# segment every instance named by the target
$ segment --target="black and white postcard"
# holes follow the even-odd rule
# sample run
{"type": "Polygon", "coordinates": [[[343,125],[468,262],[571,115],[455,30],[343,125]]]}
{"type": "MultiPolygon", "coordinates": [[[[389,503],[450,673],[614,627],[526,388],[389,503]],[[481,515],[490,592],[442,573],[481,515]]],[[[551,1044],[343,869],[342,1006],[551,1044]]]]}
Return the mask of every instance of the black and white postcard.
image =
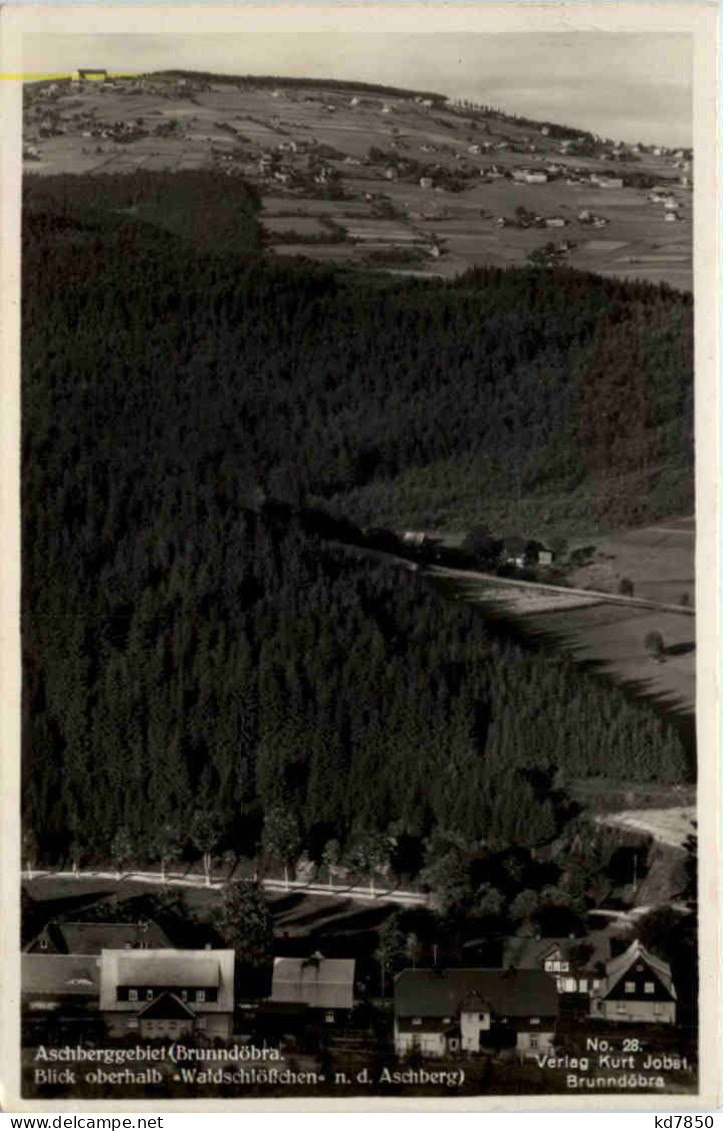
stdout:
{"type": "Polygon", "coordinates": [[[89,1104],[239,1108],[291,1100],[316,1110],[417,1103],[446,1108],[699,1108],[712,1101],[717,1054],[717,637],[717,377],[715,343],[715,5],[448,6],[4,9],[4,505],[10,539],[4,589],[5,822],[3,1087],[9,1111],[89,1104]]]}

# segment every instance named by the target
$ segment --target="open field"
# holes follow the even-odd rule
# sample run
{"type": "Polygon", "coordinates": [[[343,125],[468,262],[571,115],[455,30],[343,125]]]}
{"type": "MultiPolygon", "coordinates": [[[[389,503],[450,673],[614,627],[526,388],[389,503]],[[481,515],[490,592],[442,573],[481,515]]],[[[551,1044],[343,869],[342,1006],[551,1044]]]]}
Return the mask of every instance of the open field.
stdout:
{"type": "Polygon", "coordinates": [[[595,552],[590,562],[570,575],[570,583],[576,587],[585,587],[616,592],[622,579],[627,578],[632,582],[637,596],[664,603],[679,604],[684,596],[692,605],[695,600],[694,561],[695,541],[695,517],[664,520],[658,525],[594,537],[595,552]]]}
{"type": "Polygon", "coordinates": [[[606,823],[642,832],[650,835],[661,844],[675,848],[682,848],[688,838],[695,835],[695,808],[686,806],[660,809],[624,810],[615,814],[609,814],[604,818],[606,823]]]}
{"type": "Polygon", "coordinates": [[[384,267],[403,269],[405,249],[417,259],[408,269],[451,278],[473,266],[524,264],[531,250],[565,240],[564,258],[570,265],[603,274],[667,282],[682,289],[692,289],[692,190],[673,154],[627,151],[622,157],[601,145],[593,155],[577,156],[538,128],[492,114],[473,113],[442,104],[426,106],[419,100],[328,88],[261,88],[233,82],[183,85],[161,78],[76,89],[61,83],[50,96],[37,91],[25,114],[26,171],[39,174],[112,172],[210,167],[242,176],[257,186],[264,202],[262,222],[283,241],[289,231],[321,238],[308,219],[321,213],[353,231],[349,243],[278,244],[278,253],[361,264],[369,261],[369,250],[385,253],[384,267]],[[642,173],[663,183],[679,205],[677,222],[666,222],[663,203],[649,201],[646,188],[603,188],[589,181],[590,175],[628,178],[642,173]],[[549,183],[529,184],[511,179],[521,169],[545,170],[549,183]],[[519,207],[541,219],[530,227],[515,227],[519,207]],[[301,225],[280,225],[281,210],[300,212],[301,225]],[[558,216],[563,227],[545,228],[545,221],[558,216]]]}

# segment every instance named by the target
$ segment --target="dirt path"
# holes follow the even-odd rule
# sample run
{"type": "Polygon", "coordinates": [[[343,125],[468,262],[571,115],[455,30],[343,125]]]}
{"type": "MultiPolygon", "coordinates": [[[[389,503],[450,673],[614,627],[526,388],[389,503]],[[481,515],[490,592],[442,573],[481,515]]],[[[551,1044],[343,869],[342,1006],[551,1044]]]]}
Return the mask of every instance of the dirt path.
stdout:
{"type": "MultiPolygon", "coordinates": [[[[337,886],[289,880],[259,879],[259,884],[264,890],[277,893],[296,892],[333,898],[363,900],[375,902],[391,902],[406,906],[428,906],[429,896],[423,893],[393,889],[389,890],[366,886],[362,887],[343,885],[337,886]]],[[[167,873],[164,881],[158,872],[145,872],[73,871],[57,872],[24,870],[21,874],[21,879],[30,881],[48,878],[67,880],[102,880],[115,882],[130,881],[166,887],[177,886],[221,891],[232,877],[227,876],[222,879],[206,878],[198,876],[191,877],[175,873],[167,873]]]]}

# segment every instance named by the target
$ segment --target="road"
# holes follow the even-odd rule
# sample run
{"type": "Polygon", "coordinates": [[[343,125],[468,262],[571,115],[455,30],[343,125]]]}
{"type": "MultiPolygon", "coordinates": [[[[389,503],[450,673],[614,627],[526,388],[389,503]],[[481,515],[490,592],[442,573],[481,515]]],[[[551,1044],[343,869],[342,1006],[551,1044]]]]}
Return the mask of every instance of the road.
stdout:
{"type": "MultiPolygon", "coordinates": [[[[423,893],[393,889],[389,890],[371,886],[330,885],[291,880],[287,881],[264,878],[258,881],[263,890],[276,893],[298,892],[302,894],[377,902],[391,902],[406,906],[429,906],[429,896],[423,893]]],[[[130,881],[158,886],[181,886],[222,891],[231,877],[218,879],[184,875],[179,873],[166,873],[165,881],[158,872],[125,872],[121,873],[110,871],[62,871],[26,870],[21,873],[21,879],[29,881],[45,878],[76,880],[130,881]]]]}
{"type": "Polygon", "coordinates": [[[695,609],[687,605],[667,604],[646,599],[626,596],[587,589],[578,589],[542,583],[500,577],[482,572],[432,565],[423,571],[433,576],[446,577],[462,580],[486,582],[495,586],[523,588],[556,594],[562,596],[578,596],[591,602],[611,603],[682,614],[691,617],[695,617],[695,609]]]}

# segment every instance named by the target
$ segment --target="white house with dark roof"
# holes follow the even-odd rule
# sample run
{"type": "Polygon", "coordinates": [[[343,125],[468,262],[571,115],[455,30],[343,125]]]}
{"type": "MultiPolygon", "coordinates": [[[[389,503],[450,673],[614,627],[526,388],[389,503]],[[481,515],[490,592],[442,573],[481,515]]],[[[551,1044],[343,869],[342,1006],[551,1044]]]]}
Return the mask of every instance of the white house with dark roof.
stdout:
{"type": "Polygon", "coordinates": [[[135,1033],[144,1039],[175,1038],[202,1035],[209,1038],[229,1038],[233,1032],[235,954],[233,950],[120,950],[104,949],[101,955],[100,1010],[112,1036],[135,1033]]]}
{"type": "Polygon", "coordinates": [[[511,936],[503,939],[502,954],[502,966],[508,969],[529,970],[543,970],[554,982],[558,993],[591,994],[600,987],[604,974],[604,965],[609,956],[609,942],[606,936],[593,936],[583,939],[566,937],[552,938],[540,938],[529,936],[511,936]]]}
{"type": "Polygon", "coordinates": [[[472,1053],[497,1043],[513,1045],[522,1054],[533,1054],[552,1047],[559,1008],[555,983],[540,970],[431,969],[407,969],[395,978],[394,1011],[395,1050],[400,1057],[415,1050],[426,1056],[444,1056],[455,1052],[472,1053]]]}
{"type": "Polygon", "coordinates": [[[303,1006],[320,1014],[323,1021],[330,1024],[343,1020],[354,1006],[354,988],[355,960],[325,958],[318,953],[307,958],[293,957],[278,957],[274,959],[271,997],[270,1002],[272,1006],[303,1006]]]}
{"type": "Polygon", "coordinates": [[[669,964],[650,953],[636,938],[626,951],[606,964],[604,977],[590,998],[590,1017],[621,1022],[667,1024],[675,1024],[677,996],[669,964]]]}

